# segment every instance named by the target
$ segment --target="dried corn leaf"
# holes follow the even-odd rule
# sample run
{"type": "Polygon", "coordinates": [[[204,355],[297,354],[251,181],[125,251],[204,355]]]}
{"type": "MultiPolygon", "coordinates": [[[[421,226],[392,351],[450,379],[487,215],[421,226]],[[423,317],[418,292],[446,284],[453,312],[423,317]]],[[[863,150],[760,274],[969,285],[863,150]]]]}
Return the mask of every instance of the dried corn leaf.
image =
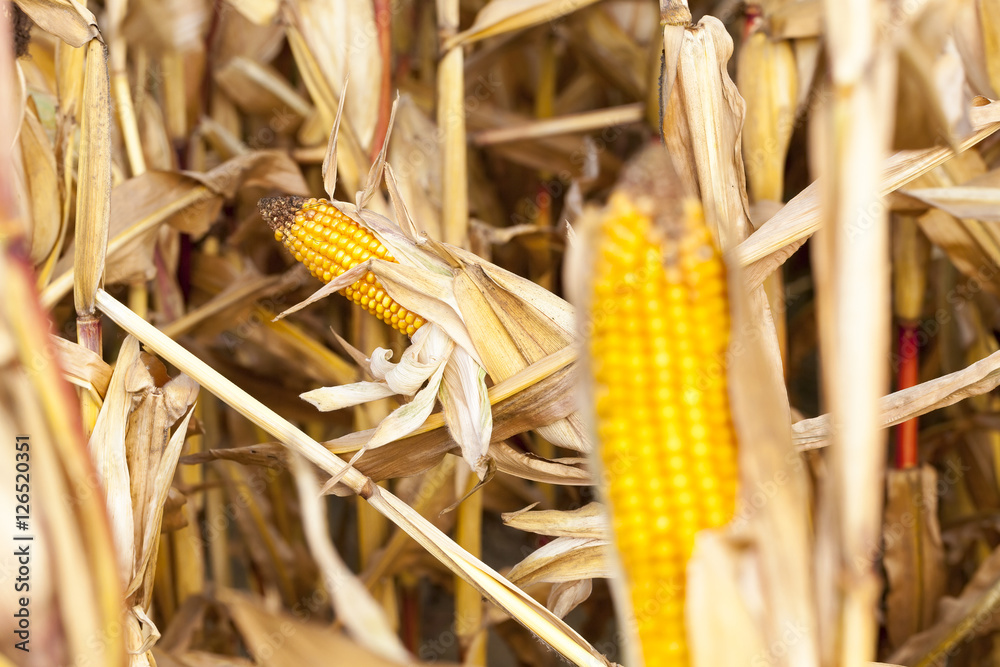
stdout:
{"type": "MultiPolygon", "coordinates": [[[[107,392],[112,372],[111,367],[96,353],[80,345],[58,336],[50,335],[49,340],[53,346],[58,364],[62,369],[66,379],[75,385],[94,392],[103,397],[107,392]]],[[[47,361],[39,361],[40,364],[47,364],[47,361]]]]}
{"type": "Polygon", "coordinates": [[[579,509],[567,511],[549,510],[532,510],[532,506],[516,512],[502,514],[501,517],[505,525],[525,531],[545,535],[597,539],[604,539],[610,530],[606,508],[600,503],[592,502],[579,509]]]}
{"type": "MultiPolygon", "coordinates": [[[[884,428],[895,425],[907,420],[956,403],[967,398],[993,391],[1000,383],[1000,352],[995,352],[986,358],[976,362],[964,369],[882,397],[878,402],[880,425],[884,428]]],[[[792,423],[793,440],[799,449],[812,449],[827,445],[832,432],[829,414],[792,423]]]]}
{"type": "MultiPolygon", "coordinates": [[[[326,2],[319,0],[306,0],[285,5],[285,15],[300,37],[306,50],[296,54],[296,59],[302,67],[303,58],[309,57],[311,61],[307,68],[322,79],[309,86],[313,92],[317,83],[326,90],[319,95],[326,99],[317,99],[317,90],[313,93],[314,103],[325,106],[329,123],[333,120],[334,100],[343,96],[342,82],[349,76],[354,81],[352,94],[345,104],[345,120],[354,141],[361,151],[368,149],[373,138],[380,100],[380,86],[383,62],[377,38],[379,29],[375,22],[374,6],[370,3],[349,2],[345,0],[326,2]]],[[[355,156],[361,159],[348,171],[355,176],[349,179],[349,190],[356,190],[365,161],[360,153],[355,156]]]]}
{"type": "Polygon", "coordinates": [[[129,417],[129,427],[125,443],[130,469],[137,552],[136,575],[126,590],[126,597],[136,590],[143,590],[136,602],[148,606],[152,583],[151,570],[154,566],[164,508],[187,431],[187,426],[193,414],[192,408],[198,392],[198,385],[186,376],[182,375],[166,381],[166,372],[161,363],[153,358],[143,358],[130,369],[126,381],[133,409],[129,417]]]}
{"type": "Polygon", "coordinates": [[[17,0],[17,5],[30,17],[32,21],[44,30],[56,36],[73,47],[81,47],[91,40],[100,39],[100,32],[96,18],[86,7],[75,0],[17,0]]]}
{"type": "Polygon", "coordinates": [[[390,139],[388,162],[392,167],[386,170],[386,184],[394,207],[397,224],[409,232],[406,222],[417,221],[412,228],[414,241],[418,231],[424,232],[431,238],[442,238],[441,225],[442,172],[443,168],[438,143],[427,141],[437,130],[433,121],[425,115],[409,95],[403,95],[399,98],[396,122],[390,139]],[[402,214],[400,208],[413,216],[402,214]]]}
{"type": "Polygon", "coordinates": [[[539,583],[562,583],[594,578],[607,578],[611,576],[609,552],[612,547],[608,539],[598,538],[559,537],[537,549],[512,568],[508,574],[508,578],[515,586],[526,587],[539,583]]]}
{"type": "MultiPolygon", "coordinates": [[[[48,664],[65,663],[71,656],[115,667],[126,664],[125,648],[121,633],[107,634],[109,628],[120,627],[122,600],[113,539],[102,494],[93,492],[101,486],[87,452],[76,395],[62,379],[55,351],[48,345],[50,322],[34,296],[34,275],[21,256],[13,255],[6,240],[0,243],[0,283],[5,287],[0,306],[0,437],[10,444],[11,454],[0,466],[3,474],[14,480],[16,436],[30,436],[31,480],[42,493],[42,502],[33,502],[30,529],[36,533],[38,550],[32,549],[31,616],[34,628],[49,626],[45,641],[28,644],[33,656],[48,664]],[[106,637],[103,642],[94,642],[93,637],[106,637]]],[[[14,494],[7,495],[1,508],[11,516],[17,515],[14,494]]],[[[11,145],[10,126],[0,125],[0,144],[11,145]]],[[[3,630],[15,638],[16,620],[11,609],[10,622],[3,622],[3,630]]],[[[0,195],[0,219],[10,220],[8,202],[0,195]]],[[[0,64],[10,47],[0,35],[0,64]]],[[[9,162],[0,161],[0,181],[9,173],[9,162]]],[[[0,65],[0,81],[8,69],[0,65]]]]}
{"type": "Polygon", "coordinates": [[[934,620],[937,603],[945,591],[944,549],[942,544],[937,509],[938,504],[937,473],[933,467],[925,465],[916,468],[887,471],[887,498],[883,521],[884,566],[887,580],[886,613],[886,628],[891,646],[900,646],[905,640],[930,626],[934,620]]]}
{"type": "Polygon", "coordinates": [[[167,53],[169,58],[184,52],[197,52],[208,28],[212,14],[209,5],[199,0],[170,0],[166,7],[158,0],[130,0],[130,6],[122,28],[124,34],[130,43],[138,44],[157,53],[167,53]]]}
{"type": "Polygon", "coordinates": [[[984,187],[956,186],[952,187],[902,189],[901,193],[944,211],[958,218],[969,218],[981,220],[987,222],[1000,222],[1000,206],[1000,188],[984,187]]]}
{"type": "Polygon", "coordinates": [[[485,597],[528,628],[572,663],[582,666],[609,666],[609,662],[572,629],[522,591],[500,576],[487,566],[473,559],[468,553],[446,540],[429,522],[394,496],[376,487],[369,502],[404,529],[441,562],[447,565],[476,587],[485,597]]]}
{"type": "Polygon", "coordinates": [[[313,470],[301,456],[292,453],[293,468],[303,512],[303,527],[312,552],[322,572],[326,589],[331,598],[338,617],[354,640],[363,647],[384,659],[404,663],[408,661],[408,654],[390,624],[384,612],[361,581],[352,573],[338,553],[330,539],[328,520],[313,470]]]}
{"type": "Polygon", "coordinates": [[[596,0],[492,0],[479,11],[472,25],[466,30],[455,35],[443,44],[446,50],[493,36],[529,27],[548,21],[552,21],[596,2],[596,0]]]}
{"type": "Polygon", "coordinates": [[[897,650],[889,658],[892,663],[909,666],[914,665],[933,665],[947,659],[962,642],[987,632],[995,631],[998,622],[994,611],[1000,598],[1000,549],[996,549],[979,567],[971,580],[964,588],[960,596],[956,598],[945,598],[941,604],[937,622],[930,628],[911,637],[897,650]]]}
{"type": "MultiPolygon", "coordinates": [[[[502,441],[497,442],[495,437],[488,454],[493,458],[497,471],[509,474],[522,479],[552,484],[591,486],[595,483],[594,479],[588,468],[587,459],[578,457],[559,458],[550,460],[538,456],[530,452],[521,451],[502,441]]],[[[541,433],[548,427],[540,426],[534,429],[541,433]]]]}
{"type": "MultiPolygon", "coordinates": [[[[766,277],[784,263],[820,226],[819,199],[819,184],[817,180],[793,198],[776,214],[748,238],[728,253],[730,259],[746,268],[746,280],[750,286],[760,285],[766,277]]],[[[955,152],[945,146],[914,151],[899,151],[885,161],[880,188],[881,193],[884,197],[955,156],[955,152]]],[[[976,131],[959,142],[957,148],[959,152],[967,150],[1000,129],[1000,123],[995,123],[976,131]]]]}
{"type": "Polygon", "coordinates": [[[215,595],[234,622],[250,654],[256,658],[258,664],[265,663],[274,667],[298,667],[328,663],[332,657],[345,664],[379,667],[390,667],[415,664],[411,661],[390,660],[331,630],[328,625],[300,619],[290,615],[269,611],[262,601],[255,600],[249,596],[230,589],[222,589],[215,595]]]}
{"type": "Polygon", "coordinates": [[[312,106],[285,79],[277,70],[246,57],[239,56],[231,59],[214,74],[216,84],[243,110],[249,113],[274,114],[269,128],[277,132],[284,133],[292,131],[301,119],[306,117],[312,113],[312,106]]]}

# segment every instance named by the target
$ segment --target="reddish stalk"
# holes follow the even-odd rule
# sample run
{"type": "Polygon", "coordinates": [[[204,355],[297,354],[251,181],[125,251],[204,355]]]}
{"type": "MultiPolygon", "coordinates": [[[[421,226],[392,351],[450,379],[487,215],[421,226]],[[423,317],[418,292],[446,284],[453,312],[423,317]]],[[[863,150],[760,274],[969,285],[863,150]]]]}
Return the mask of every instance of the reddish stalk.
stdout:
{"type": "MultiPolygon", "coordinates": [[[[897,381],[897,391],[915,386],[918,380],[918,356],[919,347],[916,323],[910,322],[900,323],[899,344],[899,363],[897,381]]],[[[918,418],[913,418],[900,424],[896,428],[895,464],[897,468],[904,469],[915,467],[918,462],[918,418]]]]}
{"type": "Polygon", "coordinates": [[[419,591],[416,582],[404,582],[399,586],[400,602],[400,633],[402,642],[407,651],[417,656],[421,642],[420,611],[419,591]]]}

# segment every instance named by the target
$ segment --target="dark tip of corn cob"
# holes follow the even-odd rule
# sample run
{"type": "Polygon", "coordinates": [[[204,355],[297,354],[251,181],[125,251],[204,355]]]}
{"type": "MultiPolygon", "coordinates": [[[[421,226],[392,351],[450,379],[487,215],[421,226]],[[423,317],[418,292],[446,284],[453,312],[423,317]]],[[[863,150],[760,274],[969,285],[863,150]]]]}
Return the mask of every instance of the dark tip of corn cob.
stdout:
{"type": "Polygon", "coordinates": [[[302,208],[307,199],[299,196],[276,196],[259,199],[258,206],[260,214],[273,231],[289,227],[293,224],[296,213],[302,208]]]}

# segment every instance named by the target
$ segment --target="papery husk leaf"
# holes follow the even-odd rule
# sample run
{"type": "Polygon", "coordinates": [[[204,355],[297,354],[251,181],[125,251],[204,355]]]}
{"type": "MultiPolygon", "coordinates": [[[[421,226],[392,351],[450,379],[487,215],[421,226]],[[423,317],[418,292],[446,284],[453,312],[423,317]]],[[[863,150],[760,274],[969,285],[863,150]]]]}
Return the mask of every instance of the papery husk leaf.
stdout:
{"type": "Polygon", "coordinates": [[[945,592],[946,576],[943,547],[937,509],[939,492],[937,488],[938,477],[934,468],[928,465],[907,469],[887,470],[887,498],[883,521],[884,566],[887,580],[886,611],[886,628],[890,646],[900,646],[905,640],[930,626],[934,619],[938,601],[945,592]]]}
{"type": "Polygon", "coordinates": [[[729,76],[726,67],[733,50],[733,43],[720,20],[707,15],[695,27],[685,29],[676,65],[677,75],[664,119],[663,136],[679,175],[692,195],[700,194],[706,221],[719,247],[725,252],[734,247],[750,233],[748,209],[741,143],[741,135],[745,105],[729,76]]]}
{"type": "Polygon", "coordinates": [[[488,392],[485,381],[486,370],[477,363],[461,347],[455,347],[446,364],[440,396],[445,420],[452,438],[459,444],[464,459],[482,481],[487,472],[487,451],[490,444],[493,422],[488,392]]]}
{"type": "MultiPolygon", "coordinates": [[[[490,389],[493,419],[492,441],[500,441],[544,424],[551,423],[568,415],[576,407],[573,392],[575,372],[573,368],[561,367],[525,387],[516,376],[490,389]]],[[[457,446],[442,428],[444,421],[439,415],[432,415],[427,424],[415,430],[413,435],[397,442],[390,443],[369,452],[357,462],[357,468],[376,480],[417,474],[436,464],[448,452],[457,446]]],[[[371,436],[371,430],[348,435],[326,444],[335,451],[353,451],[361,447],[371,436]]],[[[334,487],[333,492],[339,495],[343,492],[334,487]]],[[[523,373],[531,374],[532,366],[523,373]]]]}
{"type": "MultiPolygon", "coordinates": [[[[1000,383],[1000,352],[995,352],[986,358],[976,362],[962,370],[883,396],[878,402],[881,426],[885,428],[938,409],[952,405],[967,398],[993,391],[1000,383]]],[[[825,414],[818,417],[804,420],[792,424],[793,440],[799,449],[811,449],[827,445],[831,434],[830,415],[825,414]]]]}
{"type": "MultiPolygon", "coordinates": [[[[429,378],[426,386],[414,395],[413,400],[396,409],[381,421],[366,444],[365,449],[373,449],[406,436],[413,432],[427,419],[434,407],[448,360],[454,348],[450,343],[444,352],[438,360],[438,364],[434,372],[429,378]]],[[[432,323],[424,326],[434,326],[432,323]]]]}
{"type": "Polygon", "coordinates": [[[300,394],[300,398],[312,404],[321,412],[329,412],[393,396],[398,393],[383,382],[359,382],[350,384],[331,387],[322,387],[300,394]]]}
{"type": "Polygon", "coordinates": [[[359,210],[367,207],[378,192],[383,180],[383,176],[386,164],[386,157],[399,99],[398,95],[392,104],[385,137],[379,152],[369,171],[364,190],[357,193],[356,205],[359,210]]]}
{"type": "MultiPolygon", "coordinates": [[[[127,589],[126,596],[142,584],[144,591],[142,601],[148,605],[152,589],[152,571],[155,567],[155,557],[161,530],[164,508],[174,475],[179,457],[187,434],[188,425],[194,413],[193,409],[188,409],[186,414],[176,426],[154,470],[155,475],[150,495],[146,501],[144,509],[144,528],[138,565],[136,569],[137,577],[127,589]]],[[[187,406],[192,407],[199,387],[188,378],[182,375],[172,381],[177,392],[185,395],[183,400],[190,401],[187,406]]]]}
{"type": "Polygon", "coordinates": [[[750,35],[741,47],[738,59],[737,81],[740,92],[746,102],[746,119],[742,133],[743,155],[751,192],[755,201],[766,200],[781,201],[783,197],[784,168],[788,147],[794,127],[797,92],[797,74],[792,46],[788,40],[773,41],[761,30],[750,35]]]}
{"type": "MultiPolygon", "coordinates": [[[[729,278],[730,309],[732,316],[728,371],[732,416],[739,447],[740,487],[734,519],[730,524],[736,536],[752,540],[754,578],[741,587],[744,606],[759,595],[765,614],[753,609],[761,636],[740,636],[751,644],[761,639],[767,647],[781,640],[789,627],[803,628],[796,642],[784,642],[784,654],[771,656],[777,664],[792,667],[819,666],[820,662],[813,581],[810,515],[811,494],[805,461],[795,452],[788,428],[790,409],[783,379],[774,373],[764,349],[766,344],[759,332],[766,326],[762,321],[768,314],[760,302],[764,297],[762,290],[744,288],[741,269],[731,266],[729,278]]],[[[699,558],[699,547],[709,546],[703,556],[709,560],[700,564],[702,576],[720,565],[720,559],[727,559],[726,577],[736,571],[740,544],[720,539],[721,534],[700,533],[693,558],[699,558]]],[[[712,610],[701,606],[707,601],[689,588],[688,603],[698,605],[706,615],[693,633],[708,632],[713,625],[712,610]]],[[[750,654],[737,649],[728,654],[731,661],[750,654]]],[[[705,595],[725,592],[708,593],[714,582],[704,581],[705,595]]],[[[738,623],[744,611],[735,610],[732,622],[738,623]]]]}
{"type": "Polygon", "coordinates": [[[346,76],[341,90],[341,94],[331,130],[321,168],[324,189],[331,201],[333,200],[337,182],[337,171],[338,167],[337,156],[337,149],[340,127],[342,120],[345,100],[349,81],[349,77],[346,76]]]}

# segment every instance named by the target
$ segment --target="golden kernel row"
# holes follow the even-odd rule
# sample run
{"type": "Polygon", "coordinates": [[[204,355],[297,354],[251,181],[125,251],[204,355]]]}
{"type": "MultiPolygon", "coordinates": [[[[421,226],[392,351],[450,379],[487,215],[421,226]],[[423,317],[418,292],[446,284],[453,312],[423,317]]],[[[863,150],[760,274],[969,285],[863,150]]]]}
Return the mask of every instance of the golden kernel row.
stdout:
{"type": "MultiPolygon", "coordinates": [[[[345,216],[330,203],[320,199],[309,199],[296,214],[289,228],[275,230],[275,239],[279,241],[320,280],[327,282],[373,257],[395,262],[393,255],[372,233],[345,216]]],[[[411,336],[426,322],[423,318],[397,304],[385,291],[373,273],[369,270],[364,277],[339,292],[399,331],[411,336]]]]}

